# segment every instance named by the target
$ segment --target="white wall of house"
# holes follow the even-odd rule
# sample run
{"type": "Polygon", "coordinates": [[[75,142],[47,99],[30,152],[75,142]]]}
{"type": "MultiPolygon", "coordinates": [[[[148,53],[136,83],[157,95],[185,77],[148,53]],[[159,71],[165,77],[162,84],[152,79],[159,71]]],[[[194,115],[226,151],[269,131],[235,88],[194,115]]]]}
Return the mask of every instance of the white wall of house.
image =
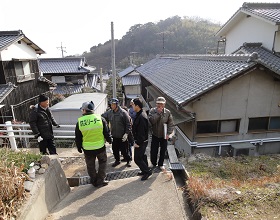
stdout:
{"type": "MultiPolygon", "coordinates": [[[[248,17],[244,16],[244,18],[238,23],[234,25],[226,35],[226,45],[225,52],[226,54],[230,54],[241,46],[242,46],[244,42],[261,42],[266,49],[272,50],[275,32],[276,31],[278,30],[278,26],[274,25],[273,24],[260,19],[258,19],[254,17],[248,17]]],[[[276,39],[275,45],[276,47],[275,49],[279,50],[280,48],[280,33],[276,39]]]]}
{"type": "Polygon", "coordinates": [[[21,42],[20,44],[17,42],[11,45],[1,52],[1,56],[0,56],[2,61],[9,61],[13,59],[13,58],[20,59],[37,59],[37,55],[34,49],[21,40],[20,42],[21,42]]]}

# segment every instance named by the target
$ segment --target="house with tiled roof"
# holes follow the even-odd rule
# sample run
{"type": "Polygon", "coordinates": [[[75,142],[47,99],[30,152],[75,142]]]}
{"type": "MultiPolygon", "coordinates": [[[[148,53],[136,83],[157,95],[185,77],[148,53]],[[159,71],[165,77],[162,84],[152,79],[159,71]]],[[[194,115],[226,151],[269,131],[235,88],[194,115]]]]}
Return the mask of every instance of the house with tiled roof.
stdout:
{"type": "Polygon", "coordinates": [[[52,82],[56,84],[56,88],[53,91],[54,94],[68,94],[81,93],[85,87],[90,88],[97,90],[100,90],[100,86],[98,84],[99,76],[93,72],[97,69],[93,66],[89,66],[86,62],[85,57],[69,57],[65,58],[42,58],[38,59],[39,66],[39,70],[43,76],[52,82]]]}
{"type": "Polygon", "coordinates": [[[221,38],[219,42],[225,45],[225,53],[217,55],[170,55],[158,56],[135,70],[141,74],[142,94],[151,107],[155,107],[155,99],[159,96],[164,96],[167,100],[166,107],[170,109],[173,115],[175,124],[175,137],[173,141],[176,148],[186,154],[198,153],[202,152],[212,155],[234,155],[245,154],[250,155],[280,153],[280,59],[279,55],[280,49],[280,3],[244,3],[241,7],[217,33],[221,38]]]}
{"type": "Polygon", "coordinates": [[[20,30],[16,31],[0,31],[0,117],[1,123],[13,120],[24,121],[28,122],[29,116],[29,106],[37,101],[40,93],[49,93],[49,82],[44,77],[40,76],[37,61],[37,56],[45,53],[45,51],[43,50],[32,41],[20,30]]]}
{"type": "Polygon", "coordinates": [[[221,28],[216,35],[221,37],[220,43],[222,41],[225,45],[225,53],[227,54],[231,53],[241,46],[245,42],[261,42],[264,47],[271,51],[275,53],[280,53],[280,3],[251,3],[245,2],[237,11],[221,28]]]}
{"type": "Polygon", "coordinates": [[[159,56],[135,69],[141,74],[142,88],[142,94],[151,107],[155,107],[155,99],[159,96],[164,96],[167,100],[166,107],[172,112],[176,129],[174,141],[175,147],[186,154],[199,153],[206,153],[212,155],[229,155],[239,148],[241,153],[252,155],[259,154],[280,153],[280,102],[279,98],[280,92],[280,58],[272,54],[267,58],[263,50],[263,59],[251,52],[248,47],[239,48],[246,53],[225,55],[169,55],[159,56]],[[273,64],[269,62],[273,59],[273,64]]]}
{"type": "Polygon", "coordinates": [[[124,100],[125,98],[126,105],[129,105],[130,100],[141,96],[141,81],[139,73],[136,71],[134,66],[129,66],[129,67],[119,72],[118,75],[121,79],[122,84],[123,88],[124,100]]]}

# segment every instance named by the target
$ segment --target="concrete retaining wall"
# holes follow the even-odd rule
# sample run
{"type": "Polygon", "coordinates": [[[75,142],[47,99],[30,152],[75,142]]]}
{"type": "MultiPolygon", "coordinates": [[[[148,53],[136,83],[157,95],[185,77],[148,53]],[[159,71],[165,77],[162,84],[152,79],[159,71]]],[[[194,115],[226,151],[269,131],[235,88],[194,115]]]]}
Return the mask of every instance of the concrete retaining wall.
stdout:
{"type": "Polygon", "coordinates": [[[20,215],[18,219],[21,220],[44,220],[52,209],[63,199],[68,195],[70,191],[70,187],[64,172],[61,167],[60,163],[58,160],[57,156],[50,156],[51,160],[50,165],[44,174],[40,175],[37,175],[30,192],[30,197],[23,207],[20,215]]]}

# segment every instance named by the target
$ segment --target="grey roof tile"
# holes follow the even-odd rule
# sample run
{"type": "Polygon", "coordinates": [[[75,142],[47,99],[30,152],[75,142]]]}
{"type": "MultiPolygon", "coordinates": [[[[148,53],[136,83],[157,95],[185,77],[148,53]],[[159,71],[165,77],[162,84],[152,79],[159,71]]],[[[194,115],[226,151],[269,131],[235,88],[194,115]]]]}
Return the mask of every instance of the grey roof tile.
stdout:
{"type": "Polygon", "coordinates": [[[123,86],[135,85],[139,85],[141,84],[141,80],[139,75],[130,75],[126,76],[122,78],[122,82],[123,86]]]}
{"type": "Polygon", "coordinates": [[[13,84],[9,83],[7,84],[0,84],[0,104],[6,97],[6,96],[10,94],[13,90],[14,89],[16,88],[13,84]]]}
{"type": "Polygon", "coordinates": [[[278,55],[274,54],[269,50],[263,47],[262,44],[263,43],[244,43],[239,49],[234,52],[235,53],[240,53],[251,54],[254,52],[256,52],[258,54],[258,58],[257,62],[263,65],[269,69],[277,73],[278,74],[280,74],[280,58],[278,55]]]}
{"type": "Polygon", "coordinates": [[[255,15],[263,18],[273,22],[277,24],[278,23],[279,25],[280,21],[280,3],[251,3],[245,2],[242,7],[241,10],[242,11],[251,13],[255,15]]]}
{"type": "Polygon", "coordinates": [[[91,71],[85,68],[84,69],[85,63],[85,58],[77,57],[71,58],[42,58],[38,59],[39,69],[43,74],[59,75],[64,74],[85,74],[90,72],[91,71]]]}
{"type": "Polygon", "coordinates": [[[242,18],[244,13],[248,15],[255,16],[266,20],[275,24],[275,25],[279,25],[280,23],[280,3],[251,3],[245,2],[230,18],[220,29],[216,34],[216,36],[225,36],[225,33],[230,30],[231,26],[231,25],[235,25],[235,23],[239,21],[240,18],[242,18]]]}
{"type": "Polygon", "coordinates": [[[184,55],[173,57],[158,57],[135,69],[146,79],[163,93],[173,100],[175,104],[180,104],[182,105],[187,102],[222,83],[241,73],[256,64],[254,62],[246,63],[250,55],[242,55],[235,54],[231,55],[184,55]]]}
{"type": "Polygon", "coordinates": [[[8,46],[22,38],[20,33],[17,31],[0,31],[0,51],[4,49],[8,46]]]}
{"type": "Polygon", "coordinates": [[[22,40],[23,41],[32,48],[33,48],[36,53],[39,54],[43,54],[46,52],[39,47],[33,42],[25,36],[21,30],[17,30],[19,31],[0,31],[0,51],[4,50],[5,49],[12,44],[17,42],[18,41],[22,40]]]}
{"type": "Polygon", "coordinates": [[[134,71],[135,68],[131,66],[128,67],[122,71],[118,73],[118,76],[121,78],[125,76],[133,71],[134,71]]]}

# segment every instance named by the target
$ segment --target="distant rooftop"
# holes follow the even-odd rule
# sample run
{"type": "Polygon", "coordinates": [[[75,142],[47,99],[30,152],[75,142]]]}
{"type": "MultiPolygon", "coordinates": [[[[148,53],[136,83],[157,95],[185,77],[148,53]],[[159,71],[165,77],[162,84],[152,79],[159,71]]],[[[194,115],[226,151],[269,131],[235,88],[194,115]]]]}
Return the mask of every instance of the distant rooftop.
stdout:
{"type": "Polygon", "coordinates": [[[70,57],[68,58],[42,58],[38,59],[40,73],[41,72],[44,74],[49,74],[58,75],[67,73],[68,74],[84,74],[92,72],[95,69],[91,67],[93,69],[88,68],[84,57],[70,57]]]}

